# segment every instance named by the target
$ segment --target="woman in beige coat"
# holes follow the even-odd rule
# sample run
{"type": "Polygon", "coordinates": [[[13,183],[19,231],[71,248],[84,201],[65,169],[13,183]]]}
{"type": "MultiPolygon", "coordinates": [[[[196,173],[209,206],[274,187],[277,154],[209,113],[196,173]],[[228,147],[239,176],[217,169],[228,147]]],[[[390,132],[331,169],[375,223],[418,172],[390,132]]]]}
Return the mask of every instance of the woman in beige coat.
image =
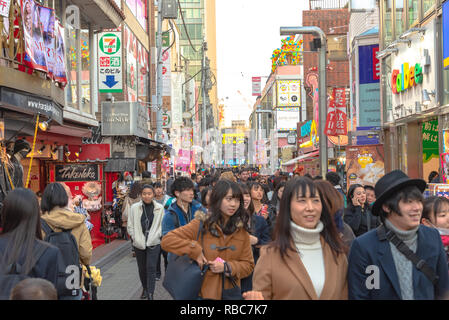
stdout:
{"type": "Polygon", "coordinates": [[[287,183],[281,200],[280,211],[277,221],[275,232],[275,240],[267,246],[262,248],[260,257],[256,265],[253,277],[253,291],[244,294],[244,298],[250,300],[264,299],[269,300],[334,300],[347,299],[347,267],[346,250],[339,236],[328,210],[324,205],[318,190],[310,178],[295,178],[287,183]]]}

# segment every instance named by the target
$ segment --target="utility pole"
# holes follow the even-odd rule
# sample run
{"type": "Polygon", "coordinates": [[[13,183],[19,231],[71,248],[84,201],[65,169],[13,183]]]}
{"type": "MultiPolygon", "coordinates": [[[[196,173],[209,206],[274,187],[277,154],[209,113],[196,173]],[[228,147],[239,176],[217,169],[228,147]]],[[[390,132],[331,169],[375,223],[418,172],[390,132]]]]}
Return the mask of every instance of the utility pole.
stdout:
{"type": "Polygon", "coordinates": [[[162,21],[163,19],[162,14],[163,0],[158,0],[158,23],[156,43],[157,51],[157,88],[156,86],[157,94],[157,105],[158,109],[157,110],[156,121],[157,126],[156,141],[162,142],[162,104],[163,106],[162,97],[163,84],[162,81],[162,63],[163,65],[162,58],[162,21]]]}
{"type": "Polygon", "coordinates": [[[320,51],[319,60],[319,134],[319,147],[320,169],[321,177],[326,177],[328,166],[327,136],[325,134],[325,125],[327,113],[327,99],[326,76],[327,58],[326,60],[327,48],[326,35],[319,27],[313,26],[301,26],[297,27],[280,27],[280,35],[314,34],[319,36],[321,45],[319,51],[320,51]]]}
{"type": "MultiPolygon", "coordinates": [[[[206,87],[206,58],[207,44],[204,40],[202,48],[202,135],[207,138],[205,135],[207,130],[206,107],[206,94],[207,96],[206,87]]],[[[204,140],[203,150],[206,145],[206,141],[204,140]]]]}

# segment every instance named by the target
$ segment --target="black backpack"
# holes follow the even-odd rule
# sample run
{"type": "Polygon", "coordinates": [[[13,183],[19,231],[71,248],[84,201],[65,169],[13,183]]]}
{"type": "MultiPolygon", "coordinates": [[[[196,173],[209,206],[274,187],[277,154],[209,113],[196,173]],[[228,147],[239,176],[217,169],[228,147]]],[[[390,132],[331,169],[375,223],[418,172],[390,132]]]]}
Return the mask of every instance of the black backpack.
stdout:
{"type": "MultiPolygon", "coordinates": [[[[16,285],[21,281],[31,277],[23,273],[23,266],[18,263],[14,263],[7,266],[2,266],[2,271],[0,274],[0,300],[9,300],[11,292],[16,285]]],[[[37,246],[35,251],[33,253],[34,259],[31,268],[32,269],[40,258],[48,246],[41,243],[37,246]]]]}
{"type": "Polygon", "coordinates": [[[77,242],[70,229],[64,229],[60,232],[54,232],[46,222],[41,218],[41,226],[46,235],[44,241],[45,241],[59,248],[63,260],[58,262],[58,269],[57,286],[58,296],[78,296],[80,291],[81,276],[82,270],[79,260],[79,254],[77,242]],[[73,282],[73,272],[76,267],[79,276],[73,282]],[[70,284],[70,289],[66,284],[70,284]]]}

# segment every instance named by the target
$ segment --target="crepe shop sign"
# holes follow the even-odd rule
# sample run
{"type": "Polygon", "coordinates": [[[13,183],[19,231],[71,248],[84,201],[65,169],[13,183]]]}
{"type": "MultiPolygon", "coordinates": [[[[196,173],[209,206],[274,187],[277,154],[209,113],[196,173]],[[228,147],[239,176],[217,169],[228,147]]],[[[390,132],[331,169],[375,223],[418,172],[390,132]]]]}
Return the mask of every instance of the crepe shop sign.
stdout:
{"type": "Polygon", "coordinates": [[[398,94],[414,86],[423,82],[423,70],[420,62],[410,66],[409,63],[403,63],[400,70],[396,69],[393,70],[391,78],[391,85],[393,94],[398,94]]]}
{"type": "Polygon", "coordinates": [[[98,181],[99,179],[98,165],[94,164],[71,164],[69,165],[55,165],[55,181],[98,181]]]}

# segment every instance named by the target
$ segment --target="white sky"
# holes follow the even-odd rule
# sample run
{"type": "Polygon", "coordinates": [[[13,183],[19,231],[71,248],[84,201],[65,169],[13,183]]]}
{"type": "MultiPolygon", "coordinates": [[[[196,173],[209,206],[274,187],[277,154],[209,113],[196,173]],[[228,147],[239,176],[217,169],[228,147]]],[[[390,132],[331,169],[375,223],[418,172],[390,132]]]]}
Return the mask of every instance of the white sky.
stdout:
{"type": "Polygon", "coordinates": [[[252,96],[252,86],[251,81],[253,76],[262,76],[262,90],[271,70],[271,56],[273,51],[281,46],[281,39],[285,37],[279,35],[280,26],[302,26],[302,10],[308,10],[309,0],[216,0],[217,30],[217,73],[218,99],[224,99],[225,109],[225,126],[231,126],[231,120],[245,120],[248,126],[249,117],[256,98],[252,96]],[[240,96],[238,91],[242,92],[240,96]]]}

